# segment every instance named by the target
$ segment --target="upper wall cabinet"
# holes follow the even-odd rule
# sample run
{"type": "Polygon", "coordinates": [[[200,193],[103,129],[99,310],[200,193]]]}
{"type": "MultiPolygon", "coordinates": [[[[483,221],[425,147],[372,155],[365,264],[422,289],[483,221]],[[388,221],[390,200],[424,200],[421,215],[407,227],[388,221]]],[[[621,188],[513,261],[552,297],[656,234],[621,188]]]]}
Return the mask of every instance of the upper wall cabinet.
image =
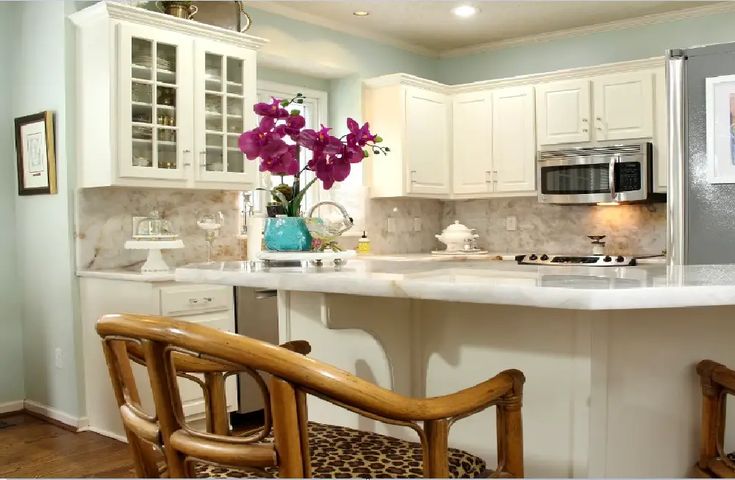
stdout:
{"type": "Polygon", "coordinates": [[[458,197],[477,196],[515,192],[533,193],[535,189],[535,137],[534,90],[531,85],[493,90],[463,93],[455,95],[453,101],[453,194],[458,197]]]}
{"type": "Polygon", "coordinates": [[[590,123],[590,81],[585,79],[540,84],[536,89],[536,110],[538,130],[538,145],[587,142],[591,140],[590,123]]]}
{"type": "Polygon", "coordinates": [[[364,109],[364,117],[384,139],[384,144],[392,150],[387,156],[373,155],[366,163],[372,197],[414,196],[419,197],[448,197],[451,191],[450,184],[451,103],[448,95],[434,83],[405,75],[391,75],[366,82],[364,109]]]}
{"type": "Polygon", "coordinates": [[[392,151],[388,156],[374,156],[366,162],[367,182],[372,197],[410,196],[440,198],[485,198],[503,196],[531,196],[536,194],[536,153],[538,148],[560,144],[610,143],[652,141],[654,154],[653,188],[658,194],[666,191],[668,161],[664,60],[660,58],[643,60],[454,86],[447,86],[400,73],[367,80],[363,104],[365,117],[381,134],[392,151]]]}
{"type": "Polygon", "coordinates": [[[494,178],[494,191],[498,193],[515,192],[531,192],[535,191],[536,165],[534,95],[534,88],[530,86],[502,88],[493,92],[493,111],[492,150],[494,178]]]}
{"type": "Polygon", "coordinates": [[[264,40],[216,27],[115,3],[100,2],[70,16],[77,27],[77,70],[79,187],[119,186],[234,189],[247,189],[255,186],[257,171],[256,163],[246,161],[236,145],[239,134],[254,125],[255,117],[250,106],[255,100],[255,51],[264,40]]]}
{"type": "Polygon", "coordinates": [[[458,194],[476,194],[491,193],[493,189],[493,145],[492,141],[493,123],[492,92],[486,91],[481,91],[454,95],[452,108],[453,122],[453,193],[458,194]]]}
{"type": "Polygon", "coordinates": [[[556,144],[646,138],[653,137],[654,111],[653,106],[654,96],[653,79],[654,75],[650,70],[607,75],[586,79],[548,83],[537,86],[537,108],[538,144],[542,146],[556,144]]]}
{"type": "Polygon", "coordinates": [[[653,133],[653,74],[649,72],[633,72],[629,73],[602,76],[593,80],[594,90],[593,94],[594,106],[595,140],[617,140],[652,137],[653,133]]]}

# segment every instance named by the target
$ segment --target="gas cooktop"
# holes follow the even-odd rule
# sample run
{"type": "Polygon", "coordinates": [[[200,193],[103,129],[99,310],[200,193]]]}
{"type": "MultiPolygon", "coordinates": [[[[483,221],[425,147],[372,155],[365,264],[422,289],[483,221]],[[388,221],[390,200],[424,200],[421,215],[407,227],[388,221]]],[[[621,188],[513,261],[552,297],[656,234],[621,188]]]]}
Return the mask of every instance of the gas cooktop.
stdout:
{"type": "Polygon", "coordinates": [[[636,260],[634,257],[618,255],[557,255],[543,254],[541,255],[533,254],[521,255],[516,256],[516,261],[522,265],[539,265],[562,266],[579,266],[602,267],[609,267],[632,266],[636,265],[636,260]]]}

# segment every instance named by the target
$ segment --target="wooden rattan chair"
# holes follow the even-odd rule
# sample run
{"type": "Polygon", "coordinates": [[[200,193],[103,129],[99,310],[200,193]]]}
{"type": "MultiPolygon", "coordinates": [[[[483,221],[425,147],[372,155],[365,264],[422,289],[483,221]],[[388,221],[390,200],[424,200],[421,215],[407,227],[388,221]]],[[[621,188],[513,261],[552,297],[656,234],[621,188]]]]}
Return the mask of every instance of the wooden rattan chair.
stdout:
{"type": "Polygon", "coordinates": [[[703,360],[697,366],[697,373],[699,374],[702,393],[701,440],[699,458],[691,473],[693,477],[730,478],[735,477],[735,455],[724,451],[724,441],[727,395],[735,395],[735,372],[723,365],[710,360],[703,360]]]}
{"type": "Polygon", "coordinates": [[[450,395],[425,399],[409,398],[384,389],[346,372],[303,356],[291,350],[242,336],[179,320],[141,315],[108,315],[98,321],[97,330],[102,339],[110,372],[136,463],[136,472],[141,476],[158,476],[161,470],[149,459],[151,450],[163,450],[169,477],[281,477],[285,478],[320,477],[438,477],[523,476],[521,410],[523,374],[516,370],[505,371],[478,385],[450,395]],[[255,378],[266,401],[265,426],[240,436],[233,435],[224,425],[224,380],[207,380],[207,375],[228,375],[234,372],[247,372],[255,378]],[[448,447],[448,432],[454,422],[492,406],[497,408],[498,467],[492,471],[486,468],[484,461],[466,452],[448,447]],[[372,419],[412,428],[418,435],[420,444],[387,436],[308,421],[306,397],[310,394],[372,419]],[[206,432],[198,429],[185,422],[176,376],[202,372],[207,393],[208,419],[206,432]],[[124,366],[132,355],[147,366],[156,409],[155,417],[148,415],[139,408],[139,400],[124,366]],[[268,383],[260,374],[268,374],[268,383]]]}

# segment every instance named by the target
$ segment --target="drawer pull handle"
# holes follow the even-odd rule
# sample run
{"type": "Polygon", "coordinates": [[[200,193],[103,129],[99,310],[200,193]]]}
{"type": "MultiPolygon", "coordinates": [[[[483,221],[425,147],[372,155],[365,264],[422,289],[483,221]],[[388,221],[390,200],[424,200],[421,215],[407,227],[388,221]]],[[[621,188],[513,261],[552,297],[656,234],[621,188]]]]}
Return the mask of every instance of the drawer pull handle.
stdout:
{"type": "Polygon", "coordinates": [[[202,298],[189,298],[188,302],[192,305],[197,305],[201,303],[206,304],[214,302],[212,297],[204,297],[202,298]]]}

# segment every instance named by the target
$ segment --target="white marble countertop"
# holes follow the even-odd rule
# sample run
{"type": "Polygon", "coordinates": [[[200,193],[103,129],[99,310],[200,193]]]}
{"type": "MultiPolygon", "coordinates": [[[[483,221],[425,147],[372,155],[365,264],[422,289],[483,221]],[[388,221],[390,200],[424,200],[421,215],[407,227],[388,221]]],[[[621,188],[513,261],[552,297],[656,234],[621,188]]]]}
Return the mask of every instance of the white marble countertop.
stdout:
{"type": "Polygon", "coordinates": [[[176,270],[176,281],[273,289],[390,297],[586,310],[695,307],[700,306],[735,305],[735,265],[668,267],[664,265],[644,265],[633,267],[560,267],[519,265],[511,261],[500,261],[489,258],[456,259],[413,255],[395,255],[383,257],[365,257],[351,261],[338,272],[329,267],[287,268],[272,268],[266,271],[261,263],[235,262],[187,265],[176,270]]]}
{"type": "Polygon", "coordinates": [[[138,270],[122,269],[93,270],[77,270],[77,277],[97,278],[115,280],[122,280],[144,282],[169,282],[175,280],[175,275],[173,271],[168,272],[142,273],[138,270]]]}

